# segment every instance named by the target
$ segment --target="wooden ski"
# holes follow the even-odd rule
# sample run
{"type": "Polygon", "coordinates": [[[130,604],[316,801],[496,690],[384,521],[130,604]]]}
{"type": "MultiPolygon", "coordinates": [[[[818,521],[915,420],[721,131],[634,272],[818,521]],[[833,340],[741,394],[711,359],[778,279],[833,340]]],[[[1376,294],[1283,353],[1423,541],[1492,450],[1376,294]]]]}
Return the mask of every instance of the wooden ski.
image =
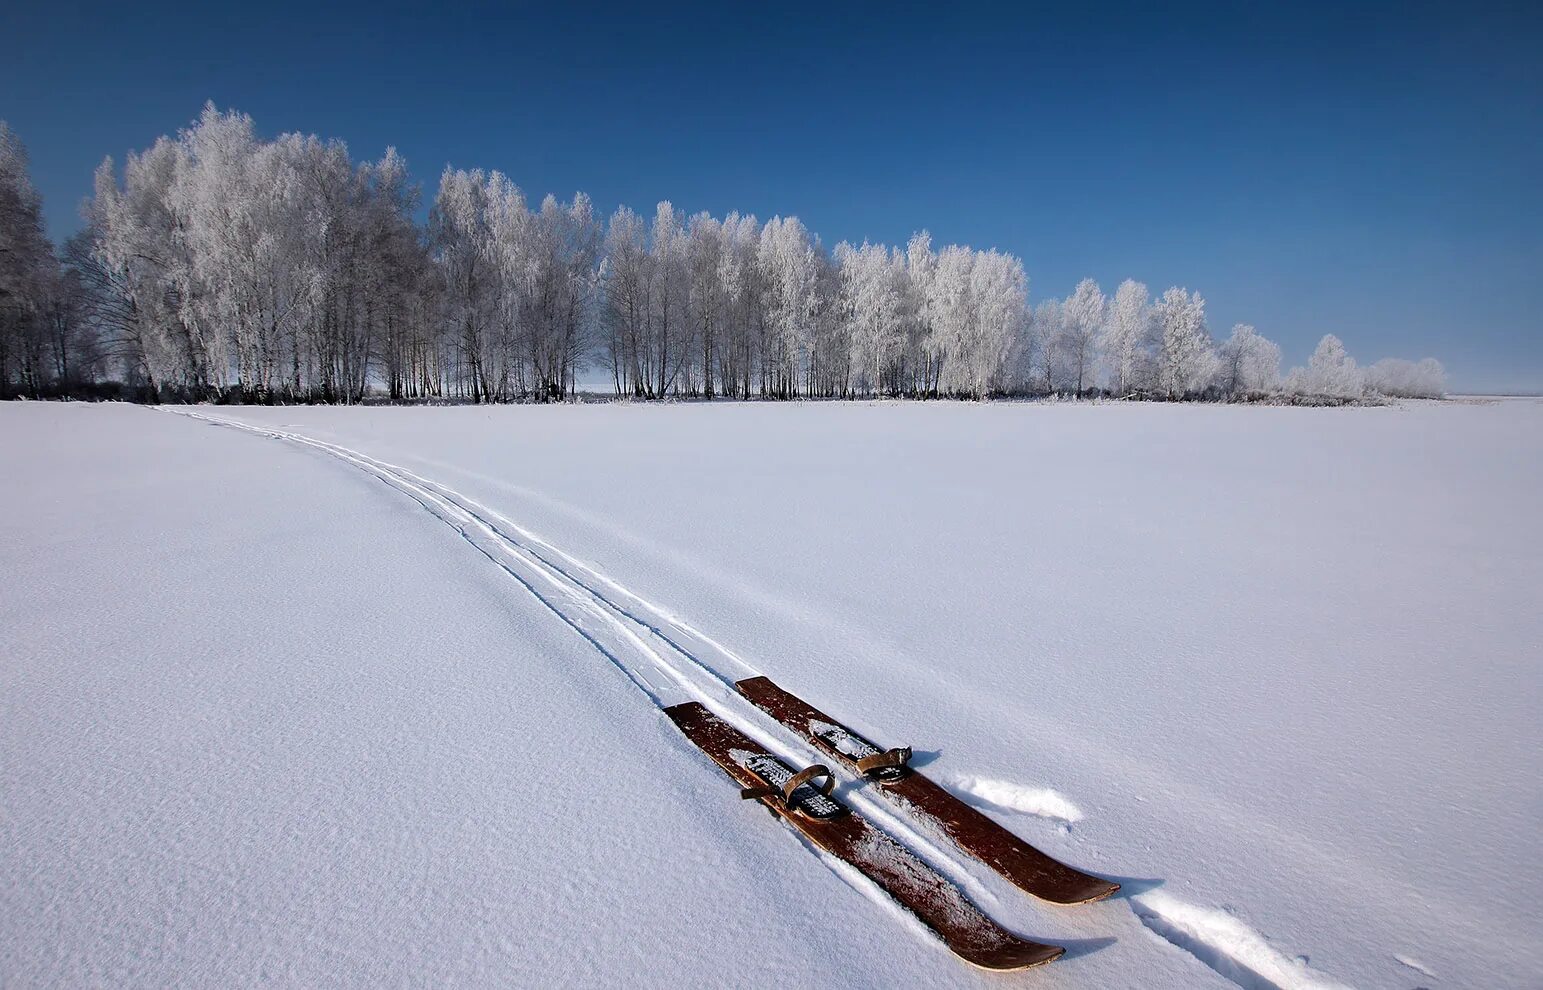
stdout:
{"type": "Polygon", "coordinates": [[[1027,893],[1057,904],[1072,905],[1105,899],[1120,888],[1117,883],[1079,871],[1047,855],[907,765],[910,749],[882,749],[762,676],[739,681],[736,687],[747,699],[854,772],[865,776],[891,801],[943,834],[1027,893]]]}
{"type": "Polygon", "coordinates": [[[953,884],[829,793],[832,782],[828,769],[816,766],[797,773],[748,737],[694,701],[664,709],[680,730],[742,786],[741,797],[757,799],[819,848],[855,867],[934,931],[951,950],[967,962],[984,969],[1000,971],[1024,969],[1048,963],[1064,954],[1063,947],[1026,940],[1006,931],[975,907],[953,884]],[[824,777],[823,788],[814,782],[824,777]]]}

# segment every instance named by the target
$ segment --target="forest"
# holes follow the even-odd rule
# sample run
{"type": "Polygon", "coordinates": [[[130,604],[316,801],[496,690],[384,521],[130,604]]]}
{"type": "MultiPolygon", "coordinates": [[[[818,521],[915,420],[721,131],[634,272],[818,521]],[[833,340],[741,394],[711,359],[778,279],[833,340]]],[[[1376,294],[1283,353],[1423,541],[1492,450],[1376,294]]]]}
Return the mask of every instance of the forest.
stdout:
{"type": "Polygon", "coordinates": [[[1446,375],[1439,361],[1386,358],[1363,368],[1332,333],[1323,336],[1307,365],[1282,374],[1280,348],[1246,323],[1213,337],[1201,293],[1175,286],[1156,294],[1131,278],[1108,294],[1087,278],[1068,296],[1032,302],[1022,260],[1001,251],[937,245],[922,231],[903,246],[840,242],[830,249],[796,217],[686,214],[661,201],[649,218],[624,206],[602,219],[584,194],[534,205],[504,173],[446,168],[421,225],[422,191],[394,149],[372,162],[355,162],[343,142],[293,133],[264,141],[249,116],[209,105],[191,126],[117,162],[102,161],[78,231],[57,246],[49,242],[23,143],[0,121],[0,396],[279,403],[562,401],[595,389],[630,398],[984,398],[1014,396],[1338,403],[1443,395],[1446,375]]]}

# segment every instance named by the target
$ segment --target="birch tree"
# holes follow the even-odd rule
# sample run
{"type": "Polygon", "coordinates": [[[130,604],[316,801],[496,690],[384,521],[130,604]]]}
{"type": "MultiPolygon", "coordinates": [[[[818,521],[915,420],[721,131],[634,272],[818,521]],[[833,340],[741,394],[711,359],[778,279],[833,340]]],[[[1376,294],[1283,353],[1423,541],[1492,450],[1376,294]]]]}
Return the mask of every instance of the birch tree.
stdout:
{"type": "Polygon", "coordinates": [[[1166,291],[1155,307],[1155,318],[1161,330],[1160,386],[1172,400],[1200,393],[1213,378],[1217,364],[1213,346],[1204,318],[1204,300],[1199,293],[1188,293],[1183,288],[1173,287],[1166,291]]]}
{"type": "Polygon", "coordinates": [[[1152,314],[1149,293],[1146,284],[1129,279],[1121,283],[1109,305],[1100,340],[1100,350],[1108,368],[1108,385],[1116,396],[1123,396],[1137,383],[1145,352],[1152,335],[1152,314]]]}
{"type": "Polygon", "coordinates": [[[1231,336],[1219,349],[1218,384],[1229,397],[1243,394],[1264,392],[1279,386],[1281,352],[1278,346],[1258,334],[1253,326],[1239,323],[1235,325],[1231,336]]]}
{"type": "Polygon", "coordinates": [[[1105,325],[1108,309],[1108,302],[1094,279],[1086,278],[1079,282],[1074,291],[1062,305],[1060,325],[1061,341],[1058,349],[1075,384],[1075,392],[1079,397],[1091,382],[1097,355],[1096,345],[1105,325]]]}
{"type": "Polygon", "coordinates": [[[0,397],[9,391],[15,364],[17,379],[23,390],[34,395],[39,394],[42,346],[49,299],[57,293],[58,266],[43,228],[41,199],[31,182],[26,149],[4,121],[0,121],[0,397]]]}

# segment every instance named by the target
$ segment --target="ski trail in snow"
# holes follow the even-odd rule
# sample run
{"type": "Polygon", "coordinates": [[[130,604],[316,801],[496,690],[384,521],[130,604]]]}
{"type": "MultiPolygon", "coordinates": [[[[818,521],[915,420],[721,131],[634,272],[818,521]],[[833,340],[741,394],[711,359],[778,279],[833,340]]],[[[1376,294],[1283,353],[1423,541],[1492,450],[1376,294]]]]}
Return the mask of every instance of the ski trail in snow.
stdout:
{"type": "Polygon", "coordinates": [[[1226,911],[1193,905],[1161,890],[1156,890],[1131,898],[1131,904],[1141,922],[1158,936],[1188,953],[1245,990],[1350,990],[1347,986],[1311,968],[1304,960],[1287,956],[1271,945],[1266,937],[1226,911]]]}
{"type": "MultiPolygon", "coordinates": [[[[213,425],[315,449],[355,467],[415,501],[424,510],[452,528],[599,652],[657,707],[664,708],[678,700],[698,700],[725,721],[767,744],[768,750],[787,763],[803,767],[822,760],[806,741],[744,700],[733,686],[736,680],[759,673],[728,647],[500,514],[445,485],[353,449],[300,434],[189,411],[161,408],[165,411],[213,425]],[[717,654],[733,674],[702,659],[701,653],[717,654]],[[652,638],[685,662],[671,661],[644,637],[652,638]],[[680,696],[670,699],[658,683],[669,683],[680,696]]],[[[980,903],[996,904],[999,900],[968,863],[945,848],[933,835],[903,818],[880,799],[859,788],[844,793],[843,800],[980,903]]],[[[876,902],[891,899],[875,886],[867,895],[876,902]]]]}
{"type": "Polygon", "coordinates": [[[1407,955],[1401,954],[1394,954],[1394,958],[1398,963],[1423,975],[1433,979],[1437,978],[1437,974],[1419,960],[1407,955]]]}
{"type": "MultiPolygon", "coordinates": [[[[743,699],[734,688],[734,681],[760,673],[738,654],[666,608],[647,599],[503,515],[448,486],[362,452],[300,434],[183,410],[161,409],[206,423],[309,447],[349,464],[415,501],[422,508],[453,529],[619,669],[639,692],[660,709],[683,697],[699,701],[724,720],[766,744],[769,751],[789,764],[805,766],[823,759],[805,740],[743,699]]],[[[1246,990],[1343,990],[1344,985],[1275,950],[1265,937],[1227,912],[1191,905],[1159,890],[1130,898],[1138,919],[1158,937],[1184,950],[1246,990]]],[[[979,874],[990,872],[862,787],[844,792],[843,800],[960,888],[977,904],[997,904],[997,897],[979,874]]],[[[944,782],[979,805],[1071,823],[1082,819],[1080,808],[1054,790],[971,776],[956,776],[944,782]]],[[[885,911],[911,917],[883,891],[854,870],[819,856],[832,871],[885,911]]],[[[1429,973],[1413,961],[1395,957],[1406,966],[1429,973]]],[[[919,922],[909,927],[931,935],[919,922]]]]}

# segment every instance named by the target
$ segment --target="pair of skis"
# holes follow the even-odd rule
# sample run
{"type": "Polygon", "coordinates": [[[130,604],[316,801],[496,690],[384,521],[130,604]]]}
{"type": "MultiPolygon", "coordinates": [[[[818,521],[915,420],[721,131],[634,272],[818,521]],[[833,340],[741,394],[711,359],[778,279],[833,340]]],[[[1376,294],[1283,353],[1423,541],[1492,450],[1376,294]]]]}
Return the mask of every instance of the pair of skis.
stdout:
{"type": "MultiPolygon", "coordinates": [[[[818,765],[797,772],[697,702],[667,707],[666,713],[685,734],[742,786],[741,797],[760,801],[819,848],[855,867],[933,930],[952,951],[971,964],[990,970],[1023,969],[1048,963],[1064,954],[1064,947],[1026,940],[1004,929],[978,909],[951,882],[830,794],[835,782],[828,768],[818,765]]],[[[884,750],[765,678],[756,676],[735,684],[743,696],[846,768],[875,784],[881,794],[1030,894],[1058,904],[1081,904],[1110,896],[1120,885],[1060,863],[966,804],[909,766],[910,748],[884,750]]]]}

